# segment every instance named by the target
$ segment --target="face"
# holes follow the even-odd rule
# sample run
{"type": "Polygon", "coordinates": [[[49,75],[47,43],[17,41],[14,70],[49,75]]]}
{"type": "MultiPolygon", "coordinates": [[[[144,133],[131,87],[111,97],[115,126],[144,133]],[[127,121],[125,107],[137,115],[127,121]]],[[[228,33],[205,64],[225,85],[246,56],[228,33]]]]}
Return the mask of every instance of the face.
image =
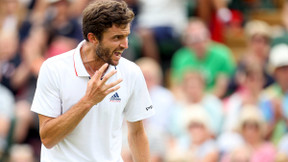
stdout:
{"type": "Polygon", "coordinates": [[[189,72],[185,75],[183,83],[183,90],[186,96],[189,96],[190,99],[197,99],[202,96],[203,92],[204,92],[205,84],[203,79],[199,73],[195,72],[195,73],[193,72],[189,73],[189,72]]]}
{"type": "Polygon", "coordinates": [[[197,56],[197,57],[201,58],[205,55],[209,41],[209,36],[208,32],[206,28],[203,24],[199,23],[193,23],[187,28],[186,32],[187,36],[186,42],[188,46],[189,47],[194,51],[197,56]]]}
{"type": "Polygon", "coordinates": [[[275,77],[278,83],[284,91],[288,91],[288,66],[284,66],[282,67],[276,68],[275,73],[275,77]]]}
{"type": "Polygon", "coordinates": [[[260,35],[256,35],[252,37],[250,41],[250,45],[252,49],[253,50],[255,55],[259,58],[263,59],[263,60],[267,59],[270,48],[270,43],[268,38],[264,36],[260,35]]]}
{"type": "Polygon", "coordinates": [[[245,84],[247,88],[248,87],[251,90],[256,92],[260,92],[263,88],[265,81],[265,79],[262,73],[256,72],[247,76],[245,84]]]}
{"type": "Polygon", "coordinates": [[[119,61],[124,50],[128,48],[128,36],[130,33],[130,25],[122,26],[118,27],[114,25],[113,26],[103,33],[103,35],[102,39],[98,44],[95,51],[96,53],[96,59],[100,58],[103,62],[110,64],[115,66],[118,65],[119,61]]]}
{"type": "Polygon", "coordinates": [[[258,141],[262,138],[262,134],[260,129],[260,125],[256,122],[252,121],[247,121],[246,123],[245,121],[242,128],[243,136],[248,143],[252,143],[256,141],[258,141]]]}
{"type": "Polygon", "coordinates": [[[193,143],[197,144],[201,144],[202,143],[206,140],[207,136],[207,131],[205,127],[202,123],[194,122],[193,122],[189,124],[188,128],[190,136],[193,141],[193,143]]]}

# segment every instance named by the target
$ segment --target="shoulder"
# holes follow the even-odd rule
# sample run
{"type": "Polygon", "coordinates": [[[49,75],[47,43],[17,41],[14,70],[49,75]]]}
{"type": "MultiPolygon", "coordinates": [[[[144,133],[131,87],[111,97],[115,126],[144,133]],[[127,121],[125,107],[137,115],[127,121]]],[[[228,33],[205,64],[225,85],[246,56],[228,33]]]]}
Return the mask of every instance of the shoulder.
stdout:
{"type": "Polygon", "coordinates": [[[269,99],[276,98],[280,96],[281,96],[281,90],[280,86],[276,83],[273,84],[264,89],[261,95],[269,99]]]}
{"type": "Polygon", "coordinates": [[[174,68],[180,66],[180,67],[184,65],[182,64],[187,64],[188,62],[190,63],[195,61],[195,54],[192,50],[187,47],[183,47],[176,51],[172,58],[172,66],[174,66],[174,68]]]}
{"type": "Polygon", "coordinates": [[[270,142],[266,142],[262,145],[261,149],[263,152],[270,153],[276,153],[276,147],[274,146],[275,145],[270,142]]]}
{"type": "Polygon", "coordinates": [[[173,59],[174,58],[186,56],[190,56],[192,52],[193,53],[193,51],[192,51],[187,47],[183,47],[179,49],[175,52],[173,59]]]}
{"type": "Polygon", "coordinates": [[[230,51],[230,49],[225,45],[224,44],[212,41],[210,45],[210,48],[212,48],[216,50],[223,50],[230,51]]]}
{"type": "Polygon", "coordinates": [[[223,58],[229,58],[232,52],[231,51],[226,45],[219,43],[215,42],[211,42],[210,47],[209,45],[209,50],[212,54],[213,52],[216,57],[216,54],[219,59],[219,56],[223,58]]]}
{"type": "Polygon", "coordinates": [[[74,50],[70,50],[70,51],[64,53],[51,57],[44,61],[43,65],[41,66],[45,66],[48,67],[52,69],[57,69],[65,67],[66,66],[64,65],[73,64],[73,57],[74,59],[73,53],[74,55],[74,50]]]}
{"type": "Polygon", "coordinates": [[[138,65],[131,61],[127,59],[122,57],[120,60],[119,64],[118,65],[119,69],[123,72],[127,74],[128,74],[132,75],[136,73],[137,75],[140,71],[142,74],[140,67],[138,65]]]}

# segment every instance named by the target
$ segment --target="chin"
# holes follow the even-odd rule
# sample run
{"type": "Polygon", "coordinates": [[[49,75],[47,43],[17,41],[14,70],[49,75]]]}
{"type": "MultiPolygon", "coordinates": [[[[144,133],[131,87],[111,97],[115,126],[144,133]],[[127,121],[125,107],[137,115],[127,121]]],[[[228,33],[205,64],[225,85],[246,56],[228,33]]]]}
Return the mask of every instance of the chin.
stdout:
{"type": "Polygon", "coordinates": [[[115,61],[117,62],[113,61],[109,63],[111,64],[109,65],[117,66],[119,63],[119,61],[115,61]]]}
{"type": "Polygon", "coordinates": [[[112,65],[117,66],[119,64],[120,60],[121,59],[117,60],[112,60],[111,63],[112,65]]]}

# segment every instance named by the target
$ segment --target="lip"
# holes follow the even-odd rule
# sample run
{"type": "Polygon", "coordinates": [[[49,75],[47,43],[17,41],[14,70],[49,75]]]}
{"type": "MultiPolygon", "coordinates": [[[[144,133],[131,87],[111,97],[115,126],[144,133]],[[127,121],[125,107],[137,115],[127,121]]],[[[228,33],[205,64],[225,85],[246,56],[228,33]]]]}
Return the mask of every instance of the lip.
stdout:
{"type": "Polygon", "coordinates": [[[116,56],[116,58],[120,59],[122,55],[122,52],[116,52],[112,53],[116,56]]]}
{"type": "Polygon", "coordinates": [[[120,52],[113,52],[113,56],[112,61],[113,59],[113,65],[118,65],[119,62],[121,58],[122,53],[120,52]]]}

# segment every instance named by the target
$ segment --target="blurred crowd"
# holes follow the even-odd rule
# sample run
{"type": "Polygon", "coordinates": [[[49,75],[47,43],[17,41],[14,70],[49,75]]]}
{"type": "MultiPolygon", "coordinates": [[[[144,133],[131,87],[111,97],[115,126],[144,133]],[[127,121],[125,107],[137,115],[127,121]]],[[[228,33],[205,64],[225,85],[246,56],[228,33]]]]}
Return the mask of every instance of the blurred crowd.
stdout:
{"type": "MultiPolygon", "coordinates": [[[[157,115],[144,121],[145,127],[150,144],[152,162],[284,162],[288,162],[288,1],[284,0],[125,0],[137,15],[131,26],[131,34],[129,38],[129,47],[123,56],[139,65],[144,75],[152,101],[157,115]],[[278,13],[279,22],[272,22],[265,18],[269,17],[270,13],[278,13]],[[262,19],[250,16],[257,11],[261,11],[262,19]]],[[[39,70],[43,62],[48,58],[73,49],[83,39],[81,28],[81,12],[92,0],[0,0],[0,162],[39,162],[41,141],[40,141],[37,115],[31,112],[30,108],[36,85],[39,70]]],[[[123,158],[125,162],[133,161],[128,146],[127,139],[123,139],[123,158]]],[[[125,134],[125,124],[122,126],[125,134]]]]}

